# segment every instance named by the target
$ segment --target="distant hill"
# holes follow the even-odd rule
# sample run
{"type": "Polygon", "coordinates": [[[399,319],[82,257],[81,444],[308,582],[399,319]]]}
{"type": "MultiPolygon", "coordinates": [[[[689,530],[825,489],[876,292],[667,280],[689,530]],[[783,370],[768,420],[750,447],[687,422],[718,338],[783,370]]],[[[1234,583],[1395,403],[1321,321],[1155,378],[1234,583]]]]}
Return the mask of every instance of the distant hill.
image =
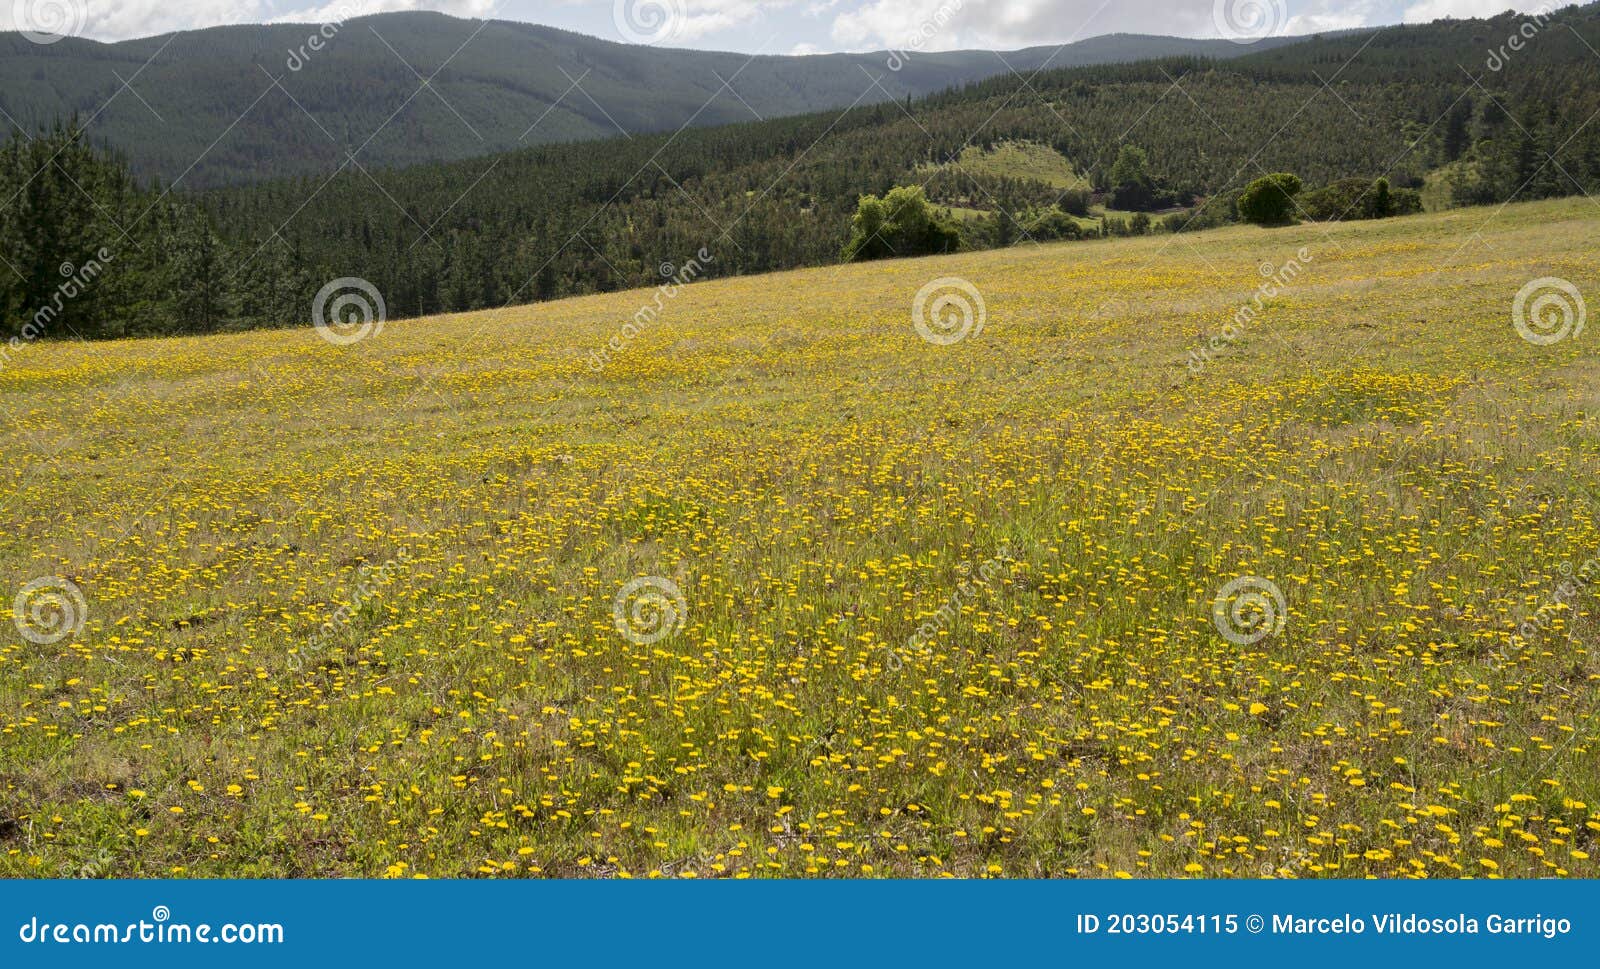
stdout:
{"type": "Polygon", "coordinates": [[[108,44],[71,38],[40,46],[15,33],[0,33],[0,108],[27,131],[72,115],[93,119],[89,134],[126,156],[134,173],[200,189],[276,177],[328,173],[345,163],[349,151],[368,169],[466,158],[518,147],[678,129],[685,125],[716,125],[928,94],[1007,72],[1092,65],[1174,56],[1228,58],[1291,42],[1281,37],[1256,44],[1121,34],[1001,54],[985,51],[915,54],[890,71],[887,55],[751,56],[628,45],[522,22],[473,21],[414,11],[346,20],[316,51],[307,42],[319,32],[315,25],[228,26],[108,44]],[[432,91],[421,90],[421,78],[432,78],[432,91]]]}
{"type": "Polygon", "coordinates": [[[658,284],[693,257],[698,280],[838,261],[861,196],[914,185],[959,220],[962,247],[978,249],[1057,239],[1204,228],[1235,219],[1234,202],[1249,181],[1271,171],[1299,174],[1317,219],[1360,215],[1367,192],[1422,193],[1435,204],[1469,206],[1600,190],[1600,4],[1553,14],[1501,68],[1464,74],[1502,39],[1525,32],[1520,15],[1392,28],[1361,37],[1329,37],[1226,62],[1191,58],[1046,70],[1025,81],[1008,74],[924,98],[709,128],[529,148],[390,171],[358,171],[165,194],[132,186],[121,165],[64,134],[0,145],[0,228],[0,333],[29,321],[49,336],[203,332],[307,321],[325,284],[357,277],[380,292],[391,318],[485,308],[658,284]],[[63,267],[98,265],[110,259],[109,271],[77,298],[58,306],[63,267]],[[1131,149],[1147,202],[1115,200],[1124,152],[1131,149]]]}

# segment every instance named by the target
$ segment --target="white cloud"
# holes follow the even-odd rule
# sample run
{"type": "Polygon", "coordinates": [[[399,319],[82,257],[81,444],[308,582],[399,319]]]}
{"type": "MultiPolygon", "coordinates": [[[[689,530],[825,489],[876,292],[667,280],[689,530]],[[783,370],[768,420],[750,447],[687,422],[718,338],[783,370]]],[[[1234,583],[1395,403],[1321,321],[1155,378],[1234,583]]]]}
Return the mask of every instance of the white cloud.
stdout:
{"type": "Polygon", "coordinates": [[[615,40],[644,39],[657,45],[708,46],[759,52],[891,49],[931,51],[964,48],[1009,49],[1066,42],[1114,32],[1213,37],[1230,32],[1215,12],[1266,13],[1273,33],[1304,34],[1391,22],[1494,15],[1510,7],[1524,11],[1540,8],[1542,0],[0,0],[0,29],[40,29],[44,24],[26,22],[30,11],[64,11],[66,32],[108,41],[232,23],[290,22],[322,23],[382,12],[432,10],[458,16],[546,22],[615,40]],[[636,29],[663,12],[672,22],[669,31],[636,29]],[[632,38],[624,27],[630,15],[636,19],[632,38]]]}
{"type": "Polygon", "coordinates": [[[1290,35],[1306,35],[1324,32],[1351,29],[1373,24],[1377,19],[1377,0],[1313,0],[1286,20],[1282,33],[1290,35]]]}
{"type": "MultiPolygon", "coordinates": [[[[771,29],[764,36],[760,22],[773,13],[799,7],[814,0],[539,0],[535,2],[508,2],[501,18],[550,22],[556,19],[548,15],[549,8],[575,8],[583,13],[580,30],[609,40],[640,43],[668,47],[692,42],[714,35],[756,25],[737,46],[753,49],[770,38],[771,29]]],[[[791,31],[770,39],[789,43],[800,42],[791,31]]],[[[823,0],[831,5],[842,0],[823,0]]]]}
{"type": "Polygon", "coordinates": [[[1508,0],[1422,0],[1407,7],[1402,16],[1404,23],[1424,23],[1443,18],[1467,19],[1472,18],[1488,18],[1510,10],[1526,12],[1542,8],[1551,9],[1562,4],[1550,3],[1508,2],[1508,0]]]}
{"type": "Polygon", "coordinates": [[[260,22],[267,14],[265,4],[259,0],[187,0],[180,4],[165,0],[117,0],[113,2],[92,2],[88,0],[20,0],[14,3],[0,3],[0,29],[33,30],[53,32],[110,41],[224,24],[260,22]]]}
{"type": "Polygon", "coordinates": [[[869,0],[835,18],[831,36],[838,46],[855,50],[874,48],[937,50],[968,48],[1013,48],[1069,42],[1112,32],[1175,34],[1195,36],[1216,35],[1211,3],[1191,0],[1125,0],[1109,3],[1104,0],[869,0]]]}
{"type": "Polygon", "coordinates": [[[329,0],[320,6],[294,10],[274,16],[269,22],[278,23],[327,23],[380,13],[429,10],[466,18],[484,18],[493,13],[498,5],[497,0],[329,0]]]}
{"type": "MultiPolygon", "coordinates": [[[[654,23],[650,16],[665,17],[670,27],[661,32],[647,31],[655,37],[651,42],[659,46],[698,40],[714,34],[755,23],[770,13],[795,6],[803,0],[593,0],[599,6],[610,7],[614,18],[635,17],[640,23],[654,23]]],[[[752,45],[760,43],[768,38],[757,36],[752,38],[752,45]]]]}
{"type": "Polygon", "coordinates": [[[115,0],[22,0],[11,4],[0,0],[0,29],[42,30],[51,28],[76,36],[112,41],[229,24],[298,22],[322,23],[375,13],[418,10],[432,10],[463,17],[486,17],[501,5],[500,0],[326,0],[301,6],[294,0],[115,0]]]}

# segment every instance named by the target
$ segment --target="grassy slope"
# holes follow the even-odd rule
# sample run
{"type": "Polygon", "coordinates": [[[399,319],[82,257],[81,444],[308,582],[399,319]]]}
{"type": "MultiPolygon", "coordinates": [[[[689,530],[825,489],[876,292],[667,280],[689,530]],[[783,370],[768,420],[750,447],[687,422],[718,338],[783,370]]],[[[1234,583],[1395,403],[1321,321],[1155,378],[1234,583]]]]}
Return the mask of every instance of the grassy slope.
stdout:
{"type": "Polygon", "coordinates": [[[830,874],[1595,875],[1597,713],[1594,599],[1586,592],[1528,649],[1507,650],[1510,630],[1599,548],[1594,335],[1539,349],[1515,336],[1511,298],[1530,277],[1564,275],[1593,295],[1595,208],[1582,200],[1361,223],[1070,244],[692,285],[598,376],[583,361],[649,298],[637,291],[469,316],[398,323],[345,350],[304,331],[101,345],[24,346],[0,373],[0,472],[8,521],[0,557],[8,591],[40,574],[72,576],[88,597],[90,622],[74,640],[43,648],[0,633],[0,874],[830,874]],[[1211,601],[1225,582],[1252,573],[1280,584],[1289,604],[1285,630],[1255,647],[1230,646],[1211,625],[1211,601]],[[948,274],[968,278],[988,302],[983,332],[948,348],[922,342],[908,319],[918,288],[948,274]],[[687,601],[682,630],[653,645],[631,645],[614,628],[613,597],[639,574],[674,578],[687,601]],[[1198,377],[1184,359],[1302,245],[1313,255],[1307,272],[1198,377]],[[320,624],[352,599],[364,604],[326,647],[307,647],[320,624]],[[925,652],[906,639],[948,603],[955,615],[925,652]]]}
{"type": "Polygon", "coordinates": [[[1090,189],[1089,181],[1073,168],[1070,160],[1048,146],[1026,141],[1002,142],[988,150],[972,144],[963,150],[957,163],[940,166],[925,164],[918,169],[925,176],[937,167],[958,167],[967,174],[1029,179],[1060,189],[1090,189]]]}
{"type": "MultiPolygon", "coordinates": [[[[965,148],[957,161],[936,165],[926,162],[918,168],[916,178],[927,179],[936,169],[956,169],[969,175],[984,175],[1034,180],[1061,190],[1072,189],[1088,190],[1092,187],[1087,179],[1073,168],[1070,160],[1049,146],[1027,141],[1001,143],[988,150],[975,145],[965,148]]],[[[958,205],[944,206],[961,221],[972,221],[992,217],[995,209],[958,205]]],[[[1099,229],[1101,219],[1077,218],[1079,225],[1085,228],[1099,229]]],[[[978,204],[991,200],[979,193],[977,198],[969,197],[962,200],[978,204]]]]}
{"type": "Polygon", "coordinates": [[[1475,173],[1476,165],[1472,162],[1465,159],[1439,167],[1428,173],[1420,193],[1425,210],[1430,212],[1443,211],[1454,206],[1453,191],[1456,184],[1464,179],[1471,179],[1475,173]]]}

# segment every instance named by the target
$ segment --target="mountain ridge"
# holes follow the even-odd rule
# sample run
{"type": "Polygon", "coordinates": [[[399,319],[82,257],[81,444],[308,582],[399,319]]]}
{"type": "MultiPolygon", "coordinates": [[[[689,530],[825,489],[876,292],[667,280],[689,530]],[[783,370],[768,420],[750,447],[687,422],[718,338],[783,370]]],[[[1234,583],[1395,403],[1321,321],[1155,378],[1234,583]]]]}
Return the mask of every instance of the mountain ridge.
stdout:
{"type": "Polygon", "coordinates": [[[285,24],[219,26],[112,43],[72,38],[41,46],[16,33],[0,33],[0,105],[13,132],[30,133],[67,116],[89,118],[90,137],[126,156],[135,175],[201,188],[330,172],[354,157],[365,168],[389,168],[474,157],[514,148],[715,125],[923,96],[1007,73],[1183,56],[1226,59],[1302,40],[1278,37],[1255,43],[1111,33],[1071,44],[1006,51],[901,52],[894,71],[887,51],[858,54],[757,55],[629,45],[555,28],[512,21],[471,21],[431,12],[401,12],[354,18],[337,25],[285,24]]]}

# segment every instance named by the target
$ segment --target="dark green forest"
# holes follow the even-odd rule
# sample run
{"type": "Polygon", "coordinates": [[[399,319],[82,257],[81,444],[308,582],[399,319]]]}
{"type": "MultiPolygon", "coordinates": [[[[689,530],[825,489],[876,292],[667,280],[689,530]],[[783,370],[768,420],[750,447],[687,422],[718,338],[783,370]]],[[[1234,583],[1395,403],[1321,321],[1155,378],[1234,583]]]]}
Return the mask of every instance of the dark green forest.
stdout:
{"type": "Polygon", "coordinates": [[[929,94],[1014,69],[1032,72],[1046,62],[1058,68],[1177,55],[1236,56],[1289,41],[1278,37],[1245,47],[1228,41],[1127,35],[1096,37],[1068,45],[995,54],[989,51],[927,52],[904,56],[890,69],[886,53],[785,56],[752,56],[619,43],[538,25],[506,21],[476,21],[417,11],[352,18],[339,23],[225,26],[107,44],[74,38],[39,46],[14,33],[0,33],[0,117],[31,131],[75,115],[94,118],[94,138],[126,156],[136,175],[197,189],[333,171],[353,153],[371,171],[464,158],[537,145],[673,130],[686,125],[713,126],[929,94]]]}
{"type": "Polygon", "coordinates": [[[1234,221],[1239,192],[1266,173],[1295,173],[1321,207],[1315,217],[1362,217],[1372,210],[1359,186],[1379,183],[1402,199],[1425,184],[1445,184],[1445,199],[1464,206],[1600,190],[1600,57],[1600,11],[1571,8],[1544,21],[1524,49],[1491,66],[1490,57],[1526,18],[1447,22],[1312,40],[1224,62],[1187,58],[1050,71],[1024,81],[1009,75],[925,98],[746,124],[532,149],[386,172],[352,171],[187,194],[133,184],[123,165],[65,132],[4,148],[0,197],[17,199],[0,212],[0,250],[14,266],[1,268],[0,308],[19,325],[56,296],[63,264],[81,265],[103,247],[112,257],[88,298],[70,300],[48,328],[51,336],[200,332],[306,322],[316,290],[334,277],[363,277],[383,292],[391,317],[469,310],[659,283],[660,268],[706,248],[716,256],[705,276],[752,273],[838,261],[862,195],[882,196],[895,186],[920,185],[934,204],[968,210],[959,244],[979,248],[1109,232],[1169,231],[1234,221]],[[1051,146],[1088,178],[1093,190],[1072,190],[961,164],[962,149],[1020,141],[1051,146]],[[1072,216],[1114,197],[1150,199],[1151,215],[1107,219],[1089,231],[1072,216]],[[1138,147],[1142,192],[1125,192],[1129,145],[1138,147]]]}

